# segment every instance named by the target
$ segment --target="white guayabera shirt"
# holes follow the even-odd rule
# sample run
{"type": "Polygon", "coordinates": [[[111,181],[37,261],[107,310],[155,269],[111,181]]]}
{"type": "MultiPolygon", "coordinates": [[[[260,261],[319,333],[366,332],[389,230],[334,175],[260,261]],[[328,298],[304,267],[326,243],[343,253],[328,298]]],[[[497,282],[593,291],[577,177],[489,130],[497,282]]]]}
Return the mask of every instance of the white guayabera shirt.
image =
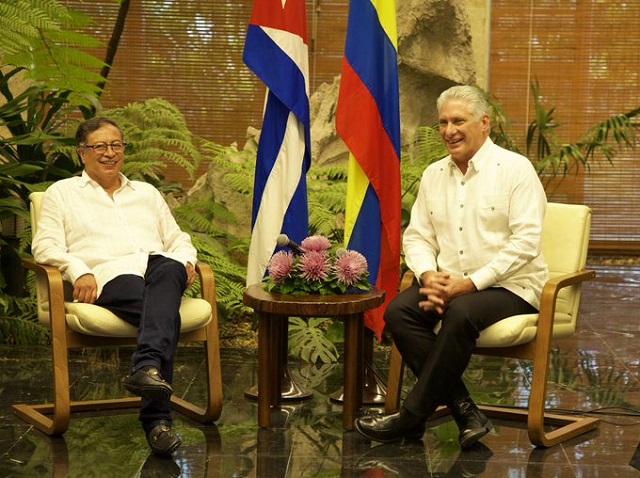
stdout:
{"type": "Polygon", "coordinates": [[[129,274],[144,276],[149,254],[160,254],[185,264],[189,262],[195,265],[197,253],[191,242],[190,236],[180,229],[163,197],[155,187],[143,182],[129,180],[120,173],[121,186],[113,195],[113,200],[102,187],[83,172],[82,176],[61,180],[50,186],[43,197],[41,213],[32,245],[32,252],[36,261],[54,266],[61,270],[65,279],[73,283],[81,276],[88,273],[93,274],[98,285],[98,296],[108,281],[120,275],[129,274]]]}
{"type": "Polygon", "coordinates": [[[548,277],[548,269],[541,252],[541,230],[546,207],[546,194],[531,162],[526,157],[501,148],[488,139],[469,162],[467,172],[464,176],[449,156],[428,166],[422,177],[418,195],[412,209],[410,223],[403,236],[403,247],[407,264],[417,277],[429,270],[445,271],[459,278],[470,278],[479,291],[493,286],[506,288],[538,309],[542,289],[548,277]]]}

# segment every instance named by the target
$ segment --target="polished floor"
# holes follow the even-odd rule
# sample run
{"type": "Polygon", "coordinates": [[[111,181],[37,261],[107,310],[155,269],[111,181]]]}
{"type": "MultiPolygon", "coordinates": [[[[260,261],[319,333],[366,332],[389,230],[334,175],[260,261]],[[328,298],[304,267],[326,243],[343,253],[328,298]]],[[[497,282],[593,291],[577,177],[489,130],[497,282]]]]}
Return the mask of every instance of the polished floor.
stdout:
{"type": "MultiPolygon", "coordinates": [[[[151,456],[135,413],[74,417],[64,437],[49,438],[21,421],[11,412],[11,403],[51,400],[50,365],[48,348],[0,346],[0,477],[295,477],[559,477],[640,477],[640,265],[592,265],[597,271],[597,278],[585,285],[578,331],[574,336],[556,343],[550,375],[552,380],[548,392],[548,408],[595,414],[602,419],[599,429],[546,450],[531,446],[525,429],[514,423],[495,423],[494,431],[472,450],[461,451],[457,441],[457,429],[450,420],[430,426],[421,442],[387,445],[371,443],[352,432],[342,431],[341,406],[329,398],[341,386],[341,363],[313,368],[292,360],[290,370],[297,382],[313,392],[311,400],[288,404],[274,416],[275,428],[258,429],[256,402],[245,399],[244,392],[256,384],[256,355],[250,351],[226,348],[222,352],[224,403],[222,416],[215,425],[201,426],[175,415],[174,428],[184,443],[171,460],[151,456]]],[[[524,405],[528,394],[529,364],[507,359],[475,357],[464,377],[477,402],[524,405]]],[[[99,397],[121,392],[120,378],[127,372],[130,348],[72,352],[73,370],[71,379],[74,398],[99,397]]],[[[200,348],[181,346],[174,385],[176,392],[195,400],[203,396],[202,381],[203,359],[200,348]]],[[[374,368],[383,379],[386,371],[386,349],[379,349],[374,356],[374,368]]]]}

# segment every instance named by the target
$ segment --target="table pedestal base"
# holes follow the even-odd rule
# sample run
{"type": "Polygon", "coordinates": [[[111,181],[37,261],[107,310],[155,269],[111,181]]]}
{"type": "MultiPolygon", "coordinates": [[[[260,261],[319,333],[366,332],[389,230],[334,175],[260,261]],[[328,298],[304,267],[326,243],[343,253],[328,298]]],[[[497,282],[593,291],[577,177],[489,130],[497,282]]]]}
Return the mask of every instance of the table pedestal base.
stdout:
{"type": "MultiPolygon", "coordinates": [[[[287,366],[285,364],[281,384],[281,394],[280,399],[285,402],[289,401],[293,402],[298,401],[305,401],[313,397],[313,393],[300,387],[293,379],[290,374],[287,366]]],[[[258,400],[258,386],[256,385],[245,391],[244,394],[245,398],[253,400],[258,400]]]]}
{"type": "MultiPolygon", "coordinates": [[[[386,387],[372,369],[369,363],[365,363],[364,376],[364,383],[362,401],[363,406],[380,406],[384,405],[386,398],[386,387]]],[[[342,389],[340,389],[330,395],[330,401],[334,403],[342,403],[344,399],[344,394],[342,389]]]]}

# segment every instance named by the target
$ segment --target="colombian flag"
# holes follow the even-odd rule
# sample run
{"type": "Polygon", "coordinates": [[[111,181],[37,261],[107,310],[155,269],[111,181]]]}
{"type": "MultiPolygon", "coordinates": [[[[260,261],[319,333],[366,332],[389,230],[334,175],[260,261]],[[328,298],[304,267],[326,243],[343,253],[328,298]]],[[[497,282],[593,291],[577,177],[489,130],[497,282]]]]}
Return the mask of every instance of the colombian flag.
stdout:
{"type": "Polygon", "coordinates": [[[365,323],[380,339],[384,326],[383,313],[388,301],[396,295],[399,280],[401,195],[400,180],[400,127],[395,0],[351,0],[336,117],[336,130],[350,151],[348,171],[345,235],[346,247],[360,252],[367,258],[370,274],[369,281],[386,292],[385,303],[365,316],[365,323]]]}
{"type": "Polygon", "coordinates": [[[276,247],[277,236],[282,232],[298,243],[308,235],[308,215],[306,177],[310,164],[310,141],[308,55],[305,0],[255,0],[247,32],[243,56],[244,63],[267,85],[268,90],[257,154],[252,213],[252,232],[247,269],[247,286],[261,282],[270,258],[276,247]]]}

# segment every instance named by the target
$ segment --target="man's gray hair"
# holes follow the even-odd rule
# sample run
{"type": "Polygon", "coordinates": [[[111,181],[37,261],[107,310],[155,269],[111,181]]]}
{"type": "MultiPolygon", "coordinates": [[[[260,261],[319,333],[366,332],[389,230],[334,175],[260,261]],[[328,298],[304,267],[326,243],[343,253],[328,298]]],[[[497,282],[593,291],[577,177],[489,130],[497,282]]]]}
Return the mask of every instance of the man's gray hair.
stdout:
{"type": "Polygon", "coordinates": [[[468,85],[461,85],[457,86],[454,86],[442,92],[437,100],[437,108],[439,112],[442,105],[447,100],[459,99],[467,101],[468,105],[468,112],[475,118],[480,119],[484,116],[490,114],[490,107],[484,93],[479,88],[468,85]]]}

